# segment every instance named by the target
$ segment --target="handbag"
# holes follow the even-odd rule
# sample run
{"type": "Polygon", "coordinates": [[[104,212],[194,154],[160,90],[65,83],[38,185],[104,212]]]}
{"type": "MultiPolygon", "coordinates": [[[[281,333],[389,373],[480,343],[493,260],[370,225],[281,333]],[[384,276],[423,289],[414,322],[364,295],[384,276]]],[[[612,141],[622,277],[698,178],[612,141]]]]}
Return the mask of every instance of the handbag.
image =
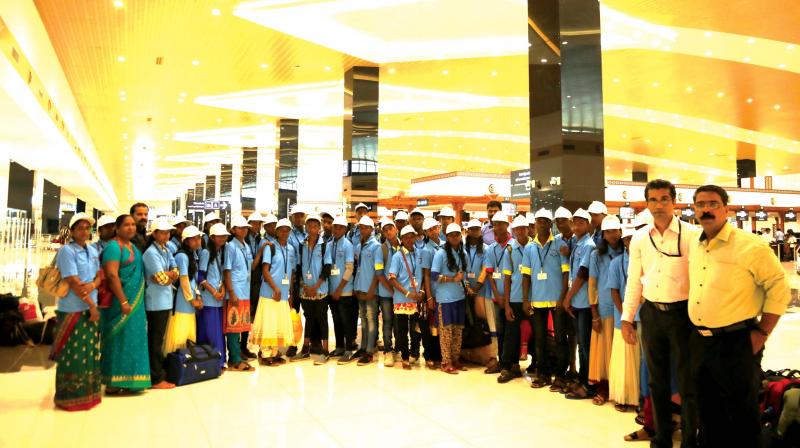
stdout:
{"type": "Polygon", "coordinates": [[[221,375],[221,356],[220,352],[210,345],[205,344],[199,345],[190,340],[187,340],[187,346],[168,354],[166,362],[167,370],[167,377],[168,381],[178,386],[189,384],[216,378],[221,375]]]}
{"type": "Polygon", "coordinates": [[[60,271],[56,265],[57,257],[57,253],[53,258],[50,265],[40,268],[39,276],[37,279],[36,284],[40,291],[43,291],[58,298],[66,296],[69,290],[69,286],[67,282],[63,280],[60,271]]]}

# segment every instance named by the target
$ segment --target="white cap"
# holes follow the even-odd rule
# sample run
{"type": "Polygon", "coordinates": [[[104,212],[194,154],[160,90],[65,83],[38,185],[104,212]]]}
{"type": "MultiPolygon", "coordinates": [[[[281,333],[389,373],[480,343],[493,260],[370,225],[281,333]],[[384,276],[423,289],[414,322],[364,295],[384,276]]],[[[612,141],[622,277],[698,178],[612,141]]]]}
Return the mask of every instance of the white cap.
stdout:
{"type": "Polygon", "coordinates": [[[508,216],[505,212],[499,211],[494,214],[492,218],[492,222],[502,222],[509,223],[508,216]]]}
{"type": "Polygon", "coordinates": [[[512,230],[519,227],[527,227],[528,225],[528,221],[524,216],[520,215],[515,218],[514,219],[510,227],[512,230]]]}
{"type": "Polygon", "coordinates": [[[106,214],[100,217],[97,221],[97,226],[98,230],[99,228],[109,224],[115,224],[116,220],[115,216],[110,215],[106,214]]]}
{"type": "Polygon", "coordinates": [[[161,231],[169,231],[174,229],[175,227],[170,223],[168,219],[164,218],[157,218],[151,226],[151,232],[158,230],[161,231]]]}
{"type": "Polygon", "coordinates": [[[321,224],[321,218],[319,215],[315,214],[310,214],[306,217],[305,221],[307,224],[310,220],[314,220],[321,224]]]}
{"type": "Polygon", "coordinates": [[[450,207],[443,207],[440,212],[439,215],[441,217],[450,217],[455,218],[455,211],[450,207]]]}
{"type": "Polygon", "coordinates": [[[478,227],[482,227],[482,226],[481,222],[477,219],[474,219],[474,218],[470,220],[467,225],[467,228],[478,227]]]}
{"type": "Polygon", "coordinates": [[[287,227],[291,229],[292,226],[290,221],[286,218],[282,218],[277,222],[276,229],[282,227],[287,227]]]}
{"type": "Polygon", "coordinates": [[[231,234],[227,231],[227,230],[224,224],[220,223],[219,223],[212,225],[209,231],[210,235],[213,236],[227,236],[231,234]]]}
{"type": "Polygon", "coordinates": [[[365,208],[366,210],[370,210],[370,207],[363,203],[358,203],[353,209],[354,211],[359,209],[360,208],[365,208]]]}
{"type": "Polygon", "coordinates": [[[554,218],[552,213],[548,210],[544,208],[540,208],[542,209],[537,210],[534,216],[534,220],[540,218],[542,218],[547,219],[552,221],[554,218]]]}
{"type": "Polygon", "coordinates": [[[255,222],[253,221],[265,222],[265,218],[259,213],[257,212],[253,212],[248,218],[248,222],[255,222]]]}
{"type": "Polygon", "coordinates": [[[418,208],[416,208],[412,210],[409,215],[410,216],[414,214],[420,214],[420,215],[424,216],[424,214],[422,210],[418,208]]]}
{"type": "Polygon", "coordinates": [[[221,220],[217,212],[211,212],[207,214],[206,214],[203,219],[203,224],[205,224],[211,221],[217,220],[221,220]]]}
{"type": "Polygon", "coordinates": [[[74,215],[70,220],[69,225],[70,229],[79,221],[84,220],[88,221],[90,225],[91,226],[95,224],[95,220],[89,215],[85,213],[81,212],[74,215]]]}
{"type": "Polygon", "coordinates": [[[596,214],[608,214],[607,206],[603,203],[598,201],[593,201],[589,206],[587,210],[589,212],[587,213],[596,214]]]}
{"type": "Polygon", "coordinates": [[[416,232],[412,225],[407,225],[401,230],[400,235],[401,237],[409,233],[415,234],[416,232]]]}
{"type": "Polygon", "coordinates": [[[306,213],[303,207],[299,204],[295,204],[291,207],[289,215],[291,215],[289,216],[300,213],[302,214],[306,214],[306,213]]]}
{"type": "Polygon", "coordinates": [[[181,238],[182,242],[183,240],[201,235],[202,233],[196,226],[192,225],[185,227],[182,233],[181,238]]]}
{"type": "Polygon", "coordinates": [[[374,228],[374,223],[372,219],[369,216],[365,215],[359,220],[358,225],[362,225],[374,228]]]}
{"type": "Polygon", "coordinates": [[[622,238],[632,237],[636,232],[636,229],[633,227],[624,227],[622,230],[622,238]]]}
{"type": "Polygon", "coordinates": [[[264,219],[264,223],[265,225],[275,223],[279,222],[277,216],[274,215],[270,213],[270,214],[265,217],[264,219]]]}
{"type": "Polygon", "coordinates": [[[585,210],[581,208],[580,208],[573,213],[573,218],[582,218],[588,220],[586,221],[591,221],[591,215],[585,210]]]}
{"type": "Polygon", "coordinates": [[[610,230],[621,230],[622,226],[620,221],[618,217],[614,215],[609,215],[604,218],[601,225],[601,231],[610,230]]]}
{"type": "MultiPolygon", "coordinates": [[[[170,224],[174,226],[176,226],[183,223],[190,224],[191,224],[191,221],[190,221],[183,216],[178,215],[171,219],[170,224]]],[[[100,226],[98,223],[98,227],[100,226]]],[[[102,221],[102,216],[101,219],[102,221]]]]}
{"type": "Polygon", "coordinates": [[[439,222],[432,218],[425,218],[423,222],[423,230],[426,231],[434,227],[439,226],[441,226],[439,222]]]}
{"type": "Polygon", "coordinates": [[[328,216],[333,219],[335,215],[334,214],[330,212],[325,210],[321,210],[319,213],[320,218],[325,217],[323,216],[328,216]]]}
{"type": "Polygon", "coordinates": [[[409,215],[406,211],[402,210],[400,212],[399,210],[395,216],[395,220],[399,220],[408,221],[409,217],[409,215]]]}
{"type": "Polygon", "coordinates": [[[633,227],[638,227],[650,224],[653,224],[654,220],[652,214],[648,209],[644,209],[641,213],[637,214],[632,224],[633,227]]]}
{"type": "Polygon", "coordinates": [[[569,210],[562,206],[557,209],[556,209],[554,217],[555,219],[564,218],[568,219],[572,219],[573,215],[572,214],[569,210]]]}
{"type": "Polygon", "coordinates": [[[462,230],[460,226],[456,223],[452,223],[447,226],[445,234],[449,234],[454,232],[458,232],[460,234],[462,230]]]}
{"type": "Polygon", "coordinates": [[[232,219],[231,224],[231,228],[244,227],[250,228],[249,224],[246,219],[242,216],[237,216],[232,219]]]}
{"type": "Polygon", "coordinates": [[[528,212],[525,214],[525,218],[529,225],[531,225],[535,224],[535,217],[534,213],[530,212],[528,212]]]}
{"type": "Polygon", "coordinates": [[[334,218],[333,225],[340,225],[346,227],[348,226],[348,223],[346,217],[339,215],[334,218]]]}
{"type": "Polygon", "coordinates": [[[379,224],[381,228],[387,225],[395,225],[392,219],[388,217],[383,217],[379,220],[379,224]]]}

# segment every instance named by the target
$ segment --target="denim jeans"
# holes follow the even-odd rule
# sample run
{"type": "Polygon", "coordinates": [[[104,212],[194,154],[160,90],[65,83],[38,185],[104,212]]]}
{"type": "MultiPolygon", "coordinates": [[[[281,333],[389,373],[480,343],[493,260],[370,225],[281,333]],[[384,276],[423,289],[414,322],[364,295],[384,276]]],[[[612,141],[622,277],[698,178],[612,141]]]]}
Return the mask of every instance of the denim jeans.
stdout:
{"type": "Polygon", "coordinates": [[[377,311],[378,301],[377,299],[367,300],[358,299],[359,309],[359,317],[361,321],[362,330],[361,335],[361,343],[360,348],[370,354],[374,353],[376,348],[377,330],[377,311]]]}
{"type": "Polygon", "coordinates": [[[393,331],[394,324],[393,313],[393,298],[379,297],[380,305],[380,310],[382,318],[382,327],[383,347],[384,353],[391,353],[395,347],[394,348],[393,339],[394,334],[393,331]]]}
{"type": "Polygon", "coordinates": [[[576,319],[579,365],[579,380],[581,384],[588,387],[588,379],[590,352],[592,325],[592,313],[590,308],[576,309],[574,311],[576,319]]]}

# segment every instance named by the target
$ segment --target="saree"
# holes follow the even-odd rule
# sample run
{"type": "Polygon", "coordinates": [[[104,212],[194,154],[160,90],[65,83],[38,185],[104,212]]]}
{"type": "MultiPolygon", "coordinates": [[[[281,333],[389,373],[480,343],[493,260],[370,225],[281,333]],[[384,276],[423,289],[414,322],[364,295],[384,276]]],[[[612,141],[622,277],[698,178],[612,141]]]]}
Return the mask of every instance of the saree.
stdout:
{"type": "Polygon", "coordinates": [[[112,240],[105,249],[103,255],[103,263],[120,260],[119,275],[122,288],[132,309],[129,315],[122,314],[119,300],[114,299],[109,307],[101,310],[102,348],[102,382],[107,386],[136,390],[141,390],[151,387],[151,382],[144,301],[144,290],[145,286],[142,256],[137,247],[132,246],[133,253],[121,247],[117,240],[112,240]]]}
{"type": "Polygon", "coordinates": [[[55,395],[54,402],[57,407],[70,411],[88,410],[101,402],[100,328],[99,322],[89,322],[90,311],[68,313],[56,311],[58,324],[50,355],[50,359],[57,362],[55,395]]]}

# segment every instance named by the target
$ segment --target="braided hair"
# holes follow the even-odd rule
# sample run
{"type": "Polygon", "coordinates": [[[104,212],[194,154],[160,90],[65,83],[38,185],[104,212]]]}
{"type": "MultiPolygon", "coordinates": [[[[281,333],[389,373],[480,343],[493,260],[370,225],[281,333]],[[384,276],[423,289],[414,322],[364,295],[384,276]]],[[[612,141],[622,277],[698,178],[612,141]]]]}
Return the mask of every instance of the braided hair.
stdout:
{"type": "Polygon", "coordinates": [[[225,251],[223,250],[224,246],[217,247],[216,243],[215,243],[213,238],[209,238],[207,249],[209,252],[209,265],[214,262],[219,258],[221,265],[224,265],[225,259],[225,251]]]}
{"type": "MultiPolygon", "coordinates": [[[[445,249],[447,258],[447,266],[449,270],[453,272],[457,272],[459,265],[457,265],[455,257],[453,253],[453,249],[448,241],[445,245],[445,249]]],[[[467,265],[463,246],[463,242],[459,241],[459,243],[456,249],[458,252],[459,257],[460,265],[463,269],[467,269],[467,265]]]]}
{"type": "Polygon", "coordinates": [[[182,253],[186,255],[188,259],[188,276],[190,280],[195,279],[198,271],[198,264],[195,258],[195,251],[189,248],[188,243],[188,238],[183,240],[179,249],[177,253],[182,253]]]}

